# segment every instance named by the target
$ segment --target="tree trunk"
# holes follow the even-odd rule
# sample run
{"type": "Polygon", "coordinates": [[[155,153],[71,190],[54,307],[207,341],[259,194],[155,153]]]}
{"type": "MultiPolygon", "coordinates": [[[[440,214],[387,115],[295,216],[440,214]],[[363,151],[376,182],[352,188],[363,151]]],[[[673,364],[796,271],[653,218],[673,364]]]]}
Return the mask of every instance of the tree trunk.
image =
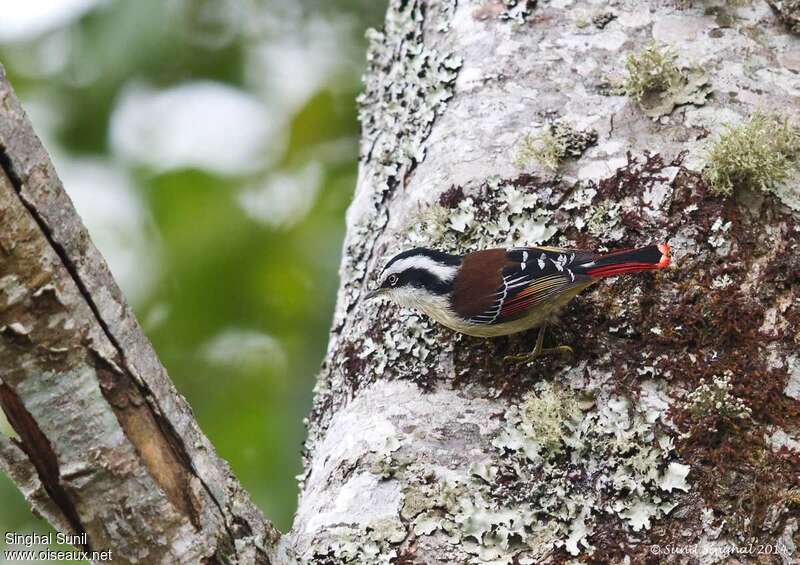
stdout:
{"type": "Polygon", "coordinates": [[[738,562],[796,562],[800,514],[800,404],[800,253],[797,223],[800,198],[796,179],[762,191],[740,188],[726,197],[701,172],[724,123],[742,121],[760,109],[798,113],[800,44],[763,2],[735,8],[719,2],[614,2],[611,8],[570,1],[484,0],[391,0],[384,32],[372,32],[361,114],[363,132],[360,176],[348,223],[336,314],[309,424],[299,508],[293,529],[279,540],[198,429],[184,400],[174,390],[82,226],[4,78],[0,75],[0,223],[0,375],[0,402],[21,439],[0,438],[0,462],[37,510],[64,532],[86,533],[88,549],[112,549],[115,561],[164,562],[462,563],[611,562],[714,562],[735,551],[738,562]],[[674,266],[666,272],[607,281],[575,299],[547,340],[573,345],[575,356],[505,364],[503,355],[532,349],[534,334],[487,340],[459,336],[410,311],[361,299],[385,260],[404,247],[422,245],[458,252],[508,243],[610,250],[664,240],[671,244],[674,266]],[[668,76],[662,93],[626,82],[626,56],[640,52],[654,40],[674,46],[682,73],[668,76]]]}
{"type": "Polygon", "coordinates": [[[726,129],[761,109],[798,115],[800,44],[762,1],[735,8],[720,2],[552,2],[391,0],[383,33],[372,33],[361,113],[363,128],[361,168],[354,202],[349,210],[339,295],[327,357],[317,385],[296,524],[284,543],[305,563],[537,563],[577,558],[597,562],[713,562],[737,550],[739,562],[791,562],[797,559],[799,507],[800,277],[797,179],[766,191],[741,189],[731,196],[716,195],[702,175],[708,149],[726,129]],[[362,299],[385,261],[396,252],[418,245],[459,252],[506,244],[615,249],[666,241],[673,247],[673,266],[668,271],[608,281],[577,297],[548,335],[548,342],[571,344],[576,355],[518,364],[502,362],[503,355],[531,350],[537,332],[493,341],[459,336],[408,310],[362,299]],[[626,58],[655,42],[672,44],[682,75],[658,96],[647,91],[638,104],[627,77],[626,58]],[[535,134],[563,128],[573,134],[552,175],[538,164],[535,134]]]}

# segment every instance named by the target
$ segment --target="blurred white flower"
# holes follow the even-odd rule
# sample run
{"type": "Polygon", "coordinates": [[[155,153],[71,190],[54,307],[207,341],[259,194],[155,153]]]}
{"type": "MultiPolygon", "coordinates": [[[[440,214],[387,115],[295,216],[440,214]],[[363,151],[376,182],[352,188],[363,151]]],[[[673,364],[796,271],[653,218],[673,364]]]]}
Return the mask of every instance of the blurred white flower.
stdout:
{"type": "Polygon", "coordinates": [[[147,333],[158,328],[170,317],[171,311],[170,305],[166,302],[158,302],[149,308],[140,319],[143,327],[147,333]]]}
{"type": "Polygon", "coordinates": [[[353,23],[345,17],[331,19],[299,17],[295,21],[291,17],[287,20],[281,20],[267,37],[247,51],[247,80],[275,106],[283,110],[281,114],[290,115],[304,104],[323,87],[334,87],[338,82],[332,79],[335,75],[348,74],[359,77],[363,55],[353,42],[351,28],[353,23]]]}
{"type": "Polygon", "coordinates": [[[321,179],[321,168],[318,163],[312,162],[302,169],[293,174],[280,174],[272,175],[270,179],[261,186],[256,187],[243,191],[238,198],[239,205],[246,214],[255,220],[275,228],[289,228],[304,218],[310,210],[317,196],[321,179]]]}
{"type": "Polygon", "coordinates": [[[134,188],[131,180],[124,170],[102,159],[73,159],[60,154],[53,154],[55,164],[65,188],[89,232],[93,241],[105,258],[113,275],[129,301],[134,304],[146,297],[157,277],[159,262],[158,245],[147,214],[134,188]]]}
{"type": "Polygon", "coordinates": [[[157,90],[140,84],[126,85],[111,116],[110,137],[113,150],[127,160],[161,171],[190,167],[231,175],[251,173],[263,168],[276,142],[276,125],[261,102],[247,92],[221,83],[199,81],[185,83],[167,90],[157,90]]]}
{"type": "Polygon", "coordinates": [[[74,28],[67,27],[49,33],[37,39],[15,43],[10,43],[4,46],[4,53],[8,60],[13,63],[15,72],[25,77],[40,79],[56,75],[66,69],[74,48],[76,34],[74,28]]]}
{"type": "Polygon", "coordinates": [[[64,26],[76,20],[99,4],[101,0],[0,0],[0,43],[24,40],[64,26]]]}
{"type": "Polygon", "coordinates": [[[204,358],[209,362],[219,366],[234,368],[258,368],[262,367],[285,373],[288,366],[288,356],[282,344],[275,338],[269,335],[250,330],[231,328],[221,332],[204,345],[202,349],[204,358]]]}

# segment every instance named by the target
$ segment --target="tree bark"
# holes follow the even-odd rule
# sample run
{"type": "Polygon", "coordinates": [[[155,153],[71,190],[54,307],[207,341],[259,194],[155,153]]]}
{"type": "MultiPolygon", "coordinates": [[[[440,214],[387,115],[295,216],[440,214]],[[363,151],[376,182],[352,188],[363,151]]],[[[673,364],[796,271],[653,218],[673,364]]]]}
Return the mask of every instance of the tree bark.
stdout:
{"type": "Polygon", "coordinates": [[[797,178],[768,191],[740,190],[730,197],[714,195],[701,175],[710,145],[725,131],[723,124],[740,122],[760,110],[796,115],[800,106],[800,44],[762,1],[739,7],[720,2],[548,2],[392,0],[383,32],[372,32],[361,112],[363,132],[360,175],[348,222],[337,307],[327,356],[317,385],[296,523],[283,542],[304,563],[530,563],[578,560],[598,562],[716,562],[735,551],[738,562],[796,563],[798,538],[798,365],[800,279],[797,178]],[[669,271],[607,281],[577,298],[547,340],[572,345],[576,354],[570,359],[547,358],[526,364],[504,364],[502,355],[532,350],[535,333],[492,341],[459,336],[410,311],[384,303],[361,301],[386,259],[417,244],[457,253],[505,244],[614,249],[665,241],[673,247],[673,266],[669,271]],[[628,57],[654,42],[671,44],[684,75],[680,86],[641,104],[621,92],[628,57]],[[554,120],[567,125],[595,145],[560,164],[557,176],[526,157],[524,135],[548,131],[554,120]]]}
{"type": "Polygon", "coordinates": [[[110,551],[113,562],[174,563],[222,562],[269,563],[278,534],[256,508],[200,430],[186,401],[174,388],[77,215],[0,66],[0,346],[0,404],[19,438],[0,437],[0,466],[17,483],[33,508],[62,532],[72,534],[79,548],[88,551],[110,551]]]}
{"type": "Polygon", "coordinates": [[[413,563],[666,562],[716,562],[735,551],[737,562],[795,563],[799,530],[800,260],[797,222],[800,196],[796,179],[768,191],[740,190],[728,197],[712,194],[702,175],[708,147],[730,123],[764,109],[798,113],[800,45],[763,2],[735,8],[719,2],[614,2],[610,8],[591,2],[504,0],[390,0],[384,31],[371,33],[365,91],[361,98],[362,156],[355,200],[348,213],[339,295],[329,345],[310,417],[298,513],[292,530],[282,537],[263,519],[199,430],[184,400],[176,393],[86,234],[4,77],[0,76],[0,222],[0,370],[0,401],[20,440],[0,439],[0,461],[36,510],[64,532],[86,533],[91,549],[113,549],[116,562],[413,563]],[[412,312],[361,300],[385,259],[405,247],[423,245],[459,252],[506,243],[608,249],[668,240],[675,265],[667,272],[608,281],[574,300],[547,340],[573,345],[575,357],[508,365],[501,357],[533,348],[533,334],[489,341],[455,335],[412,312]],[[619,93],[627,56],[655,41],[673,44],[687,80],[651,106],[619,93]],[[524,135],[548,131],[557,119],[589,141],[550,174],[528,157],[524,135]]]}

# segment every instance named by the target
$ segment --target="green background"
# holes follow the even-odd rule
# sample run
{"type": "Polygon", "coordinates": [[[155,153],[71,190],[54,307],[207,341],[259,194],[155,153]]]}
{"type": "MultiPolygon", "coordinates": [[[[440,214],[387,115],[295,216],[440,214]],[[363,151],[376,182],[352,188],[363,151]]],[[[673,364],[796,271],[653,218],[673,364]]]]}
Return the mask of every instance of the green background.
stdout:
{"type": "MultiPolygon", "coordinates": [[[[358,134],[355,99],[365,63],[364,29],[381,25],[386,2],[370,0],[234,1],[105,1],[52,27],[20,37],[0,37],[0,60],[49,151],[95,242],[107,259],[177,388],[188,399],[201,426],[265,514],[284,532],[290,526],[297,496],[296,475],[301,471],[300,452],[305,433],[302,421],[309,410],[315,375],[325,350],[336,290],[345,212],[355,186],[358,134]],[[113,124],[132,92],[158,93],[207,82],[233,88],[267,117],[268,132],[256,146],[257,158],[230,166],[179,159],[161,161],[164,154],[146,143],[148,132],[128,135],[140,125],[135,119],[113,124]],[[252,204],[264,192],[273,194],[260,204],[252,204]]],[[[49,525],[33,516],[14,484],[0,474],[0,532],[45,532],[49,525]]],[[[226,133],[235,148],[240,140],[235,131],[226,133]]],[[[7,423],[0,420],[0,433],[11,433],[7,423]]]]}

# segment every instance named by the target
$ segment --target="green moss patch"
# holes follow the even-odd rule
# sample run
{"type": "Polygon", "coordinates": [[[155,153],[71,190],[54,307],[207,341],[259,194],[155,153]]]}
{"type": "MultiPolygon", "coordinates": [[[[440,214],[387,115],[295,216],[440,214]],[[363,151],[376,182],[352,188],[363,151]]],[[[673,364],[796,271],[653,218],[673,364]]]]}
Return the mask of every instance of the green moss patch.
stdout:
{"type": "Polygon", "coordinates": [[[536,136],[525,134],[520,143],[515,163],[519,168],[527,168],[533,160],[548,171],[556,171],[564,160],[570,158],[578,158],[591,146],[597,142],[598,135],[595,130],[580,131],[563,122],[558,121],[551,124],[536,136]]]}
{"type": "Polygon", "coordinates": [[[737,126],[727,126],[726,130],[708,150],[708,163],[702,174],[714,194],[729,196],[737,189],[771,191],[778,185],[791,177],[800,167],[800,128],[789,123],[787,118],[778,114],[757,113],[747,121],[737,126]]]}
{"type": "Polygon", "coordinates": [[[675,107],[686,104],[703,105],[710,91],[708,79],[704,72],[698,67],[679,67],[677,63],[678,54],[668,46],[663,46],[653,42],[637,53],[629,55],[626,61],[627,75],[621,89],[639,105],[645,114],[654,119],[670,114],[675,107]]]}

